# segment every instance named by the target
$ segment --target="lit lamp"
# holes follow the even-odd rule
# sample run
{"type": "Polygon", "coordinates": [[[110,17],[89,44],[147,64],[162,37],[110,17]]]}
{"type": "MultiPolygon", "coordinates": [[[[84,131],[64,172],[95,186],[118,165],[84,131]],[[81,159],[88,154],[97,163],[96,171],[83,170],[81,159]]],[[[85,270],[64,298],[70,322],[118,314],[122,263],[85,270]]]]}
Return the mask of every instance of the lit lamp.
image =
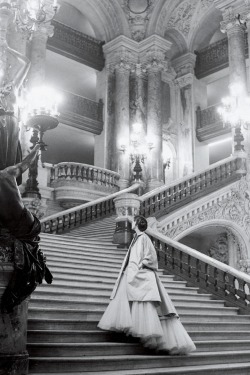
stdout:
{"type": "Polygon", "coordinates": [[[130,157],[132,164],[135,164],[133,169],[134,175],[134,181],[137,182],[142,181],[142,170],[141,163],[143,163],[144,164],[148,151],[150,151],[153,147],[152,143],[147,143],[147,144],[142,140],[144,140],[142,128],[142,124],[140,123],[134,123],[132,126],[132,130],[130,140],[131,138],[130,157]]]}
{"type": "MultiPolygon", "coordinates": [[[[41,151],[46,151],[46,145],[43,140],[44,133],[48,130],[54,129],[59,123],[58,116],[59,118],[58,105],[60,97],[56,91],[51,88],[45,87],[35,88],[28,93],[24,94],[23,105],[20,109],[21,113],[21,122],[28,128],[33,128],[33,134],[30,141],[33,145],[31,149],[39,142],[41,151]]],[[[23,194],[24,197],[40,197],[37,178],[38,172],[38,166],[39,154],[29,169],[29,177],[26,184],[25,191],[23,194]]]]}
{"type": "Polygon", "coordinates": [[[10,9],[14,15],[14,21],[20,30],[31,32],[37,30],[40,26],[42,24],[51,22],[55,16],[59,8],[56,0],[51,1],[45,0],[9,0],[5,1],[0,1],[0,8],[3,7],[10,9]]]}
{"type": "Polygon", "coordinates": [[[218,111],[222,119],[224,126],[230,126],[231,128],[235,128],[234,140],[235,144],[234,149],[236,151],[240,151],[244,150],[244,146],[240,143],[245,141],[241,131],[241,125],[246,129],[250,124],[250,97],[243,95],[243,91],[242,86],[238,84],[230,85],[230,96],[222,99],[222,105],[224,106],[218,108],[218,111]]]}

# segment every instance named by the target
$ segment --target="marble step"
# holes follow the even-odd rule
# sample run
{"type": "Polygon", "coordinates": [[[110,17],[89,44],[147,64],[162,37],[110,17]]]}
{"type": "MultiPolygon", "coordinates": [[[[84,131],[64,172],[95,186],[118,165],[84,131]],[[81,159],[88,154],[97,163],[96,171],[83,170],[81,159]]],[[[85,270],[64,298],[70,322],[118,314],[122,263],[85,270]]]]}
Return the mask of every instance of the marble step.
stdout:
{"type": "MultiPolygon", "coordinates": [[[[93,297],[73,299],[67,298],[56,298],[46,293],[43,295],[37,295],[31,297],[30,304],[31,307],[50,307],[64,309],[71,307],[75,309],[79,308],[90,309],[101,311],[104,311],[109,302],[109,299],[95,298],[93,297]]],[[[227,311],[227,308],[222,306],[211,303],[207,303],[202,301],[196,301],[192,302],[186,301],[183,307],[183,300],[177,300],[172,296],[172,300],[177,310],[180,314],[187,311],[191,313],[195,310],[200,309],[201,314],[220,314],[218,313],[227,314],[233,314],[236,310],[231,310],[227,311]],[[221,310],[224,308],[225,310],[221,310]]]]}
{"type": "Polygon", "coordinates": [[[118,342],[114,343],[110,342],[100,343],[90,343],[92,342],[84,343],[36,343],[28,342],[27,347],[30,357],[34,357],[38,356],[45,357],[67,357],[94,356],[126,355],[130,354],[132,355],[150,353],[150,351],[145,349],[140,343],[120,343],[118,342]]]}
{"type": "MultiPolygon", "coordinates": [[[[101,276],[98,274],[93,276],[80,273],[72,272],[74,273],[61,272],[53,271],[53,275],[55,280],[61,281],[64,282],[69,285],[76,286],[78,285],[78,282],[90,282],[91,284],[94,282],[98,283],[101,286],[103,283],[111,288],[113,288],[115,282],[117,277],[117,274],[109,275],[105,277],[101,276]]],[[[175,282],[174,280],[174,276],[168,275],[161,275],[161,278],[162,282],[175,282]]],[[[185,280],[184,283],[186,283],[185,280]]]]}
{"type": "MultiPolygon", "coordinates": [[[[28,330],[61,330],[59,331],[67,330],[96,330],[99,319],[93,319],[91,315],[88,316],[88,320],[85,319],[86,315],[83,318],[82,316],[77,319],[73,319],[73,317],[67,316],[68,319],[55,317],[51,318],[45,318],[42,314],[42,310],[38,309],[38,312],[35,317],[31,317],[31,314],[29,314],[28,321],[28,330]]],[[[201,334],[201,335],[205,332],[209,332],[216,331],[224,333],[226,335],[227,331],[238,332],[245,333],[246,331],[250,331],[250,322],[239,322],[233,319],[231,321],[223,322],[224,321],[211,322],[203,321],[205,322],[194,321],[190,321],[187,317],[182,318],[182,322],[188,332],[195,331],[201,334]]]]}
{"type": "Polygon", "coordinates": [[[61,258],[63,255],[63,262],[67,264],[68,265],[74,264],[85,265],[95,265],[105,267],[105,268],[116,267],[117,267],[119,271],[122,265],[123,258],[119,259],[120,258],[116,259],[115,257],[109,257],[109,259],[105,256],[94,257],[91,253],[88,255],[64,254],[63,251],[61,257],[59,257],[55,252],[51,251],[52,252],[46,252],[47,260],[48,265],[49,265],[53,262],[58,261],[59,264],[62,261],[61,258]]]}
{"type": "Polygon", "coordinates": [[[117,249],[117,245],[112,243],[112,241],[108,242],[104,242],[103,240],[98,241],[96,240],[92,240],[91,238],[87,239],[80,239],[76,240],[75,238],[70,241],[70,239],[65,240],[62,238],[63,239],[57,238],[55,239],[42,239],[40,243],[43,246],[54,246],[57,248],[62,245],[66,248],[74,248],[74,250],[80,248],[95,248],[101,251],[112,249],[112,250],[117,252],[118,253],[125,253],[127,249],[117,249]]]}
{"type": "MultiPolygon", "coordinates": [[[[100,291],[99,286],[96,288],[89,286],[88,288],[84,289],[80,286],[73,289],[70,285],[63,283],[60,286],[59,282],[56,284],[43,284],[40,286],[38,286],[35,293],[33,293],[34,297],[38,292],[41,292],[56,295],[57,292],[60,296],[64,295],[71,296],[78,296],[82,297],[87,296],[92,296],[94,295],[109,298],[111,293],[111,289],[106,291],[100,291]]],[[[181,288],[174,285],[165,289],[171,297],[174,293],[181,296],[190,295],[199,295],[196,288],[186,287],[184,286],[181,288]]]]}
{"type": "MultiPolygon", "coordinates": [[[[37,342],[70,343],[77,343],[100,342],[129,342],[133,341],[135,342],[139,341],[138,339],[126,336],[125,334],[98,330],[96,327],[96,330],[58,330],[54,329],[46,330],[32,329],[34,330],[28,330],[28,342],[39,343],[37,342]]],[[[231,331],[227,332],[223,331],[207,331],[203,332],[193,331],[188,332],[191,337],[196,343],[205,341],[209,343],[216,341],[228,341],[233,340],[241,342],[243,341],[241,340],[248,341],[250,336],[250,331],[231,331]]]]}
{"type": "MultiPolygon", "coordinates": [[[[76,309],[72,308],[64,309],[59,310],[58,308],[46,307],[32,307],[32,305],[29,309],[29,318],[34,318],[43,317],[43,319],[61,319],[63,318],[69,320],[85,320],[100,320],[103,313],[103,311],[80,308],[76,309]]],[[[221,311],[212,313],[211,310],[208,315],[205,308],[201,315],[200,307],[197,311],[197,309],[187,308],[179,308],[179,314],[183,323],[186,321],[195,322],[233,322],[245,322],[250,323],[249,317],[233,314],[224,314],[224,309],[221,311]],[[223,310],[223,316],[221,314],[223,310]]],[[[217,311],[220,309],[216,309],[217,311]]]]}
{"type": "MultiPolygon", "coordinates": [[[[227,364],[206,365],[192,366],[185,366],[182,368],[178,367],[164,368],[138,369],[127,370],[101,371],[101,375],[164,375],[220,375],[250,375],[250,363],[230,363],[229,365],[227,364]]],[[[57,375],[82,375],[82,372],[57,372],[57,375]]],[[[100,372],[92,371],[88,375],[100,375],[100,372]]],[[[39,373],[39,375],[48,375],[48,373],[39,373]]],[[[33,372],[28,375],[35,375],[35,373],[33,372]]]]}
{"type": "MultiPolygon", "coordinates": [[[[72,357],[87,356],[101,356],[105,355],[107,356],[132,354],[132,355],[149,353],[152,354],[153,352],[144,348],[140,343],[105,342],[69,343],[38,343],[28,342],[27,349],[31,357],[36,356],[49,357],[62,356],[72,357]]],[[[195,342],[197,352],[209,352],[241,350],[250,350],[250,340],[228,340],[230,341],[220,340],[221,341],[195,342]]]]}
{"type": "Polygon", "coordinates": [[[73,250],[69,248],[69,250],[66,249],[59,246],[56,248],[52,245],[51,248],[47,247],[46,248],[42,248],[42,252],[43,251],[50,255],[57,256],[58,258],[62,256],[66,258],[75,258],[84,260],[86,256],[87,259],[91,257],[93,259],[103,259],[103,258],[107,260],[107,262],[113,259],[120,262],[121,265],[125,255],[121,254],[120,254],[113,250],[107,251],[101,253],[98,249],[94,251],[92,250],[90,251],[84,248],[77,250],[73,250]]]}
{"type": "Polygon", "coordinates": [[[58,357],[30,357],[29,363],[30,365],[30,372],[42,373],[51,372],[87,372],[100,371],[102,375],[104,371],[113,370],[115,369],[116,373],[120,370],[146,369],[155,368],[167,368],[179,366],[181,368],[194,365],[197,366],[201,365],[220,364],[231,363],[236,364],[249,363],[250,350],[246,350],[244,351],[234,351],[210,352],[196,352],[186,356],[148,355],[130,355],[102,356],[58,357]]]}

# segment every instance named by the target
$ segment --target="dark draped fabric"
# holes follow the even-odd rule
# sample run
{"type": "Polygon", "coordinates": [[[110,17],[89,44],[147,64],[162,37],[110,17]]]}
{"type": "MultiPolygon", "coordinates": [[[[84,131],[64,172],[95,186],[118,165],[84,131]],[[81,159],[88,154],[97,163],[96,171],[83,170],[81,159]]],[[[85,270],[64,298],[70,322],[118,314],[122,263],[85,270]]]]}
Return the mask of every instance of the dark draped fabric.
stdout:
{"type": "Polygon", "coordinates": [[[48,283],[52,283],[52,276],[45,262],[43,254],[39,248],[39,235],[41,228],[40,221],[33,215],[34,221],[32,223],[30,213],[26,208],[24,208],[18,225],[11,228],[7,228],[0,225],[0,241],[1,247],[7,246],[12,248],[14,256],[14,269],[9,283],[2,297],[1,306],[3,312],[10,313],[16,305],[20,304],[24,300],[34,291],[38,284],[42,284],[43,278],[48,283]]]}

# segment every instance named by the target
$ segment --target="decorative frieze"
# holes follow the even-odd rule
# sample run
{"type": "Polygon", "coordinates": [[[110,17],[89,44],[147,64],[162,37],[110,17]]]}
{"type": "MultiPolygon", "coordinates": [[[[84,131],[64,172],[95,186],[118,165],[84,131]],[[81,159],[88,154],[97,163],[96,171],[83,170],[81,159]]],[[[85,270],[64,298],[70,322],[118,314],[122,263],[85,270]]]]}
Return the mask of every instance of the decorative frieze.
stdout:
{"type": "MultiPolygon", "coordinates": [[[[190,209],[187,215],[181,215],[181,219],[176,218],[176,223],[172,225],[166,222],[157,223],[157,228],[159,232],[171,238],[178,238],[185,232],[192,228],[192,229],[207,222],[211,223],[215,223],[220,221],[233,223],[231,229],[243,233],[243,231],[250,242],[250,184],[244,176],[241,180],[234,184],[234,186],[230,188],[229,192],[225,193],[220,197],[214,200],[211,204],[207,204],[203,201],[196,209],[190,209]]],[[[246,252],[243,256],[246,257],[246,252]]]]}

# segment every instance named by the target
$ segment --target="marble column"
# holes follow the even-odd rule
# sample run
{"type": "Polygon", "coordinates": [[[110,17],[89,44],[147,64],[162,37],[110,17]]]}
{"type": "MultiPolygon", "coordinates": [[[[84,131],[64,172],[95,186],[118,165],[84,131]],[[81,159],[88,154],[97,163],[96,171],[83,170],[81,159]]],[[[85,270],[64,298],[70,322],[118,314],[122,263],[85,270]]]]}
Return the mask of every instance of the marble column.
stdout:
{"type": "Polygon", "coordinates": [[[188,53],[174,60],[172,63],[177,73],[177,78],[175,79],[176,95],[177,138],[177,142],[178,174],[180,178],[192,173],[194,166],[194,140],[195,136],[194,119],[194,110],[193,87],[194,75],[195,55],[191,53],[188,53]]]}
{"type": "Polygon", "coordinates": [[[127,62],[120,61],[115,67],[115,120],[114,139],[113,160],[114,164],[112,169],[120,174],[120,180],[119,184],[121,189],[125,188],[129,186],[129,154],[126,150],[128,149],[129,135],[129,86],[130,70],[130,66],[127,62]],[[122,151],[120,146],[125,146],[125,151],[122,151]]]}
{"type": "Polygon", "coordinates": [[[223,20],[221,23],[221,31],[227,33],[228,41],[229,70],[229,77],[231,85],[236,84],[241,84],[245,94],[247,90],[246,88],[247,78],[246,70],[245,51],[245,40],[244,36],[246,28],[245,24],[240,21],[239,16],[235,10],[231,7],[230,7],[222,11],[223,20]]]}
{"type": "Polygon", "coordinates": [[[161,106],[161,73],[164,66],[158,61],[153,59],[151,63],[147,64],[148,80],[148,95],[147,118],[147,137],[149,144],[149,148],[151,148],[148,155],[149,178],[148,183],[148,190],[151,190],[160,186],[163,185],[163,171],[162,148],[162,129],[161,106]]]}
{"type": "Polygon", "coordinates": [[[48,38],[53,36],[54,27],[50,23],[45,25],[41,25],[33,34],[31,43],[30,54],[31,66],[29,74],[28,80],[29,87],[36,87],[44,84],[45,78],[46,51],[48,38]]]}

